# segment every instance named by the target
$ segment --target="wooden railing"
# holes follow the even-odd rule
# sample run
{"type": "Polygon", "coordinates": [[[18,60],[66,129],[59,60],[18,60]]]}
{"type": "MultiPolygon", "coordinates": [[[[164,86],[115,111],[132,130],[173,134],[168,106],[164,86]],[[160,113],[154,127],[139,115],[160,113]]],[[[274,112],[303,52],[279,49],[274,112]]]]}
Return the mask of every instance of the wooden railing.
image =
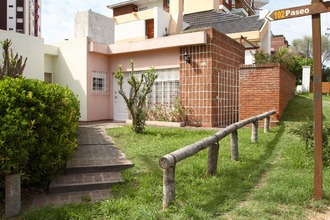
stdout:
{"type": "Polygon", "coordinates": [[[252,123],[252,128],[251,141],[255,144],[258,140],[258,124],[259,120],[265,119],[264,124],[264,131],[265,133],[269,132],[270,124],[270,116],[277,113],[273,110],[230,125],[213,135],[195,143],[187,146],[165,155],[159,161],[160,167],[164,169],[163,176],[163,209],[167,208],[169,204],[175,200],[175,169],[176,163],[189,157],[194,155],[200,151],[204,149],[209,148],[208,152],[207,175],[214,175],[217,173],[217,169],[219,146],[219,141],[225,137],[230,134],[231,136],[231,158],[236,161],[239,159],[238,140],[238,129],[252,123]]]}

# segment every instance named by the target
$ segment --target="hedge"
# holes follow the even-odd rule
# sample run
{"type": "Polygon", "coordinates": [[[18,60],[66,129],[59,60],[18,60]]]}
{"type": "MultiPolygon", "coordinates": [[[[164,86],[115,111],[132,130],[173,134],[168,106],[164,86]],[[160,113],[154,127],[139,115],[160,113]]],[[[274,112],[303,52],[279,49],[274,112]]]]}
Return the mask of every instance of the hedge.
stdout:
{"type": "Polygon", "coordinates": [[[80,116],[79,103],[76,95],[70,90],[59,85],[48,84],[39,80],[35,80],[22,78],[7,78],[0,81],[0,188],[3,187],[4,179],[6,174],[20,173],[22,177],[22,183],[37,186],[46,186],[52,178],[60,173],[63,169],[67,160],[70,158],[75,151],[77,146],[77,137],[78,121],[80,116]]]}

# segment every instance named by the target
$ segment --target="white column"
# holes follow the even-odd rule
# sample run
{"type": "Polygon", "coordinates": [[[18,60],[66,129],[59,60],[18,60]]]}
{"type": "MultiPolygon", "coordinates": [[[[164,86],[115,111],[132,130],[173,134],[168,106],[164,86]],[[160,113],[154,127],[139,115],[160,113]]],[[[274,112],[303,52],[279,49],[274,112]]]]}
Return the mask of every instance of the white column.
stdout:
{"type": "Polygon", "coordinates": [[[309,66],[303,66],[303,70],[302,83],[302,92],[310,92],[310,83],[311,67],[309,66]]]}

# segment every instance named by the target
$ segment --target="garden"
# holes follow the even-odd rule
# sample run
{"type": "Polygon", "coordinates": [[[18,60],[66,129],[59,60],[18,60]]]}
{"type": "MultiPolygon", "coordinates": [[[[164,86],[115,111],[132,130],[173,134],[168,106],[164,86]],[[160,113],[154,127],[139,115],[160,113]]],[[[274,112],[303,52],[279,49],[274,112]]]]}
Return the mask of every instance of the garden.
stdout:
{"type": "MultiPolygon", "coordinates": [[[[176,201],[166,210],[162,210],[162,170],[157,163],[161,156],[213,134],[217,131],[210,129],[172,128],[147,127],[143,133],[137,134],[127,127],[108,129],[107,133],[111,136],[117,147],[123,150],[128,158],[135,164],[134,168],[124,172],[125,183],[111,188],[111,195],[109,199],[93,204],[89,203],[71,204],[60,207],[44,207],[40,209],[23,213],[20,219],[309,219],[317,213],[327,209],[330,196],[330,187],[328,183],[323,185],[324,199],[320,201],[313,201],[313,160],[309,144],[294,131],[313,119],[313,99],[311,94],[303,94],[295,97],[287,108],[280,125],[271,129],[269,133],[265,134],[259,128],[259,142],[255,144],[250,142],[251,128],[239,129],[240,161],[234,161],[230,160],[230,139],[226,138],[220,142],[220,149],[217,175],[210,177],[206,176],[207,151],[203,151],[193,157],[178,163],[176,170],[176,201]]],[[[330,100],[329,96],[324,96],[324,121],[326,125],[330,120],[330,100]]],[[[325,162],[324,173],[324,184],[330,180],[329,168],[325,162]]]]}

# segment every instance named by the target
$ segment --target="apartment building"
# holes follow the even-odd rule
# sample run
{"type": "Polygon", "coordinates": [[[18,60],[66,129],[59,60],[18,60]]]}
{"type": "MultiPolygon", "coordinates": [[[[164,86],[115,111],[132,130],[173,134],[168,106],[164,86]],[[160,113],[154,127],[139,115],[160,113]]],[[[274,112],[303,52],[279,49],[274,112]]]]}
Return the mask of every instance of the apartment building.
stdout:
{"type": "Polygon", "coordinates": [[[39,37],[41,36],[41,0],[0,0],[0,29],[10,31],[14,31],[20,33],[34,36],[39,37]]]}

